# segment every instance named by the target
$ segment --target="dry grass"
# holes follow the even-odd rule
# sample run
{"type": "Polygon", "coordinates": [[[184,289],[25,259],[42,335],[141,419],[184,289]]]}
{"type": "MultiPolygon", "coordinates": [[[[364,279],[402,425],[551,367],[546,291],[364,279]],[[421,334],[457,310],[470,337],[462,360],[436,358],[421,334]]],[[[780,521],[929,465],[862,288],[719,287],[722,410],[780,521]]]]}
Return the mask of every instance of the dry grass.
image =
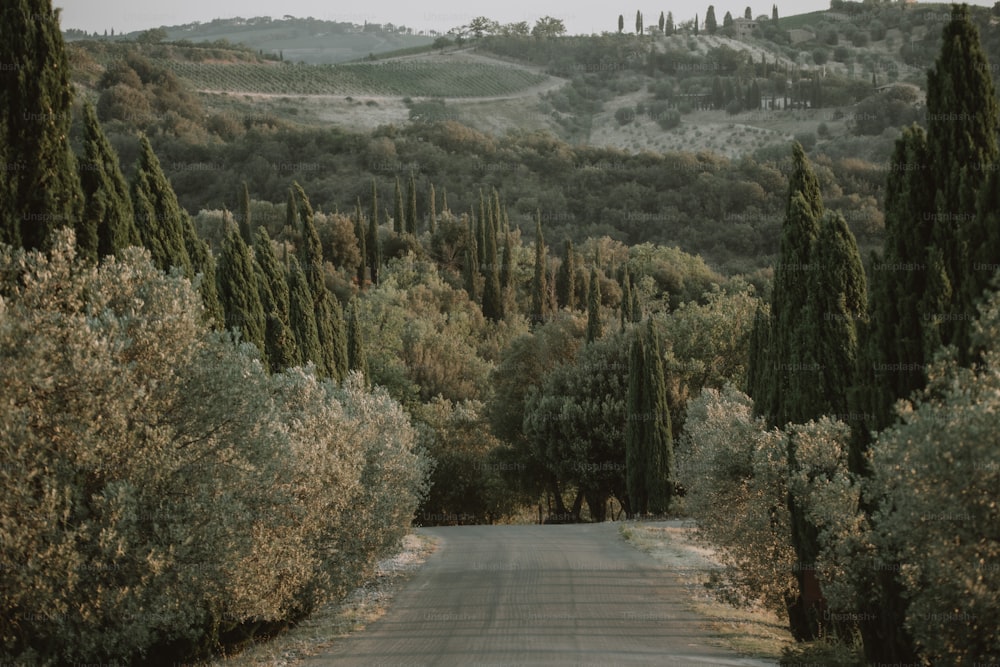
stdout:
{"type": "Polygon", "coordinates": [[[713,596],[709,587],[712,572],[720,569],[720,564],[715,560],[713,550],[695,540],[693,524],[678,520],[661,522],[629,522],[621,528],[622,535],[637,548],[648,553],[666,568],[676,572],[681,579],[688,594],[689,608],[706,619],[714,635],[735,651],[745,655],[777,662],[782,657],[782,651],[795,643],[785,622],[769,610],[758,607],[744,609],[719,601],[713,596]]]}
{"type": "Polygon", "coordinates": [[[208,663],[202,663],[202,667],[292,667],[307,657],[316,655],[328,649],[340,639],[359,631],[385,614],[392,599],[419,567],[436,548],[436,541],[429,536],[410,534],[404,538],[402,551],[394,557],[379,563],[375,577],[360,586],[342,602],[328,604],[319,609],[290,630],[268,641],[259,643],[235,655],[224,657],[208,663]]]}

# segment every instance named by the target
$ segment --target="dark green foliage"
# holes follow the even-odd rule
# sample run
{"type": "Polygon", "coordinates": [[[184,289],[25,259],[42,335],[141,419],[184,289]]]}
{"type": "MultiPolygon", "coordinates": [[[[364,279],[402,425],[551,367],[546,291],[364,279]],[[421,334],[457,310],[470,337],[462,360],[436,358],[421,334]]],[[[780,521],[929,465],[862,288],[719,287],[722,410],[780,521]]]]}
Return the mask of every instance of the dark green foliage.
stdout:
{"type": "Polygon", "coordinates": [[[14,70],[0,73],[0,228],[0,242],[31,249],[47,247],[53,230],[66,226],[80,227],[80,220],[87,224],[77,232],[88,243],[85,251],[90,257],[96,253],[92,218],[82,217],[83,199],[74,158],[69,143],[72,97],[69,62],[65,53],[58,12],[53,9],[50,0],[6,0],[0,7],[0,62],[14,70]]]}
{"type": "Polygon", "coordinates": [[[627,324],[632,322],[633,318],[632,305],[632,286],[630,273],[626,264],[622,272],[622,277],[621,281],[622,287],[622,298],[620,308],[620,318],[621,328],[624,332],[627,324]]]}
{"type": "Polygon", "coordinates": [[[511,236],[509,225],[505,225],[503,248],[503,260],[500,269],[500,273],[499,277],[501,293],[506,294],[512,285],[512,277],[514,268],[513,264],[514,260],[511,236]]]}
{"type": "Polygon", "coordinates": [[[379,234],[379,218],[377,188],[375,180],[371,180],[371,206],[369,218],[368,235],[366,241],[366,248],[368,255],[367,260],[367,264],[370,270],[370,277],[372,285],[377,285],[379,272],[382,262],[382,255],[381,242],[379,234]]]}
{"type": "Polygon", "coordinates": [[[366,231],[362,214],[360,200],[356,203],[354,219],[355,219],[355,234],[358,244],[360,260],[356,274],[356,280],[359,288],[364,288],[367,280],[368,253],[367,248],[366,231]]]}
{"type": "Polygon", "coordinates": [[[651,320],[647,320],[647,328],[636,332],[631,343],[628,368],[629,380],[626,404],[626,482],[628,490],[630,516],[639,516],[649,513],[660,515],[669,511],[673,488],[674,456],[670,417],[660,340],[651,320]]]}
{"type": "Polygon", "coordinates": [[[289,187],[286,202],[286,209],[285,224],[286,230],[294,230],[297,226],[297,219],[298,214],[294,188],[289,187]]]}
{"type": "Polygon", "coordinates": [[[492,211],[484,222],[485,231],[484,236],[485,243],[482,261],[484,276],[483,300],[482,309],[484,316],[495,322],[504,319],[504,306],[499,274],[496,225],[496,217],[492,211]]]}
{"type": "Polygon", "coordinates": [[[413,173],[411,171],[407,186],[407,199],[405,228],[407,233],[414,235],[417,233],[418,219],[417,201],[416,192],[416,187],[413,173]]]}
{"type": "Polygon", "coordinates": [[[603,333],[601,318],[601,299],[600,282],[597,268],[595,265],[591,270],[589,281],[588,300],[587,343],[591,343],[601,338],[603,333]]]}
{"type": "Polygon", "coordinates": [[[798,383],[793,383],[793,391],[800,406],[799,414],[816,418],[822,415],[840,416],[845,419],[849,412],[846,388],[854,386],[858,357],[858,343],[857,324],[867,318],[867,294],[865,273],[855,239],[842,216],[828,212],[821,221],[819,235],[809,259],[817,267],[808,274],[808,292],[806,308],[802,314],[807,326],[803,344],[805,368],[814,369],[797,374],[798,383]]]}
{"type": "Polygon", "coordinates": [[[465,288],[470,300],[474,302],[478,300],[477,280],[479,261],[477,249],[476,235],[473,228],[472,215],[470,214],[467,219],[467,234],[468,242],[466,246],[464,270],[464,276],[465,288]]]}
{"type": "Polygon", "coordinates": [[[430,184],[429,188],[428,203],[428,230],[432,237],[436,230],[437,221],[436,196],[434,185],[430,184]]]}
{"type": "Polygon", "coordinates": [[[706,32],[710,35],[714,35],[717,30],[717,22],[715,14],[715,9],[713,5],[710,5],[706,13],[705,25],[706,32]]]}
{"type": "Polygon", "coordinates": [[[242,341],[255,344],[266,363],[265,334],[266,322],[253,258],[236,225],[227,220],[228,228],[222,245],[218,273],[219,296],[225,311],[225,328],[238,330],[242,341]]]}
{"type": "Polygon", "coordinates": [[[405,217],[403,201],[403,196],[400,183],[398,176],[395,181],[394,202],[393,227],[396,234],[401,234],[406,231],[405,224],[405,217]]]}
{"type": "Polygon", "coordinates": [[[531,317],[534,322],[541,322],[546,319],[548,302],[547,271],[547,254],[542,231],[540,211],[536,211],[535,259],[532,287],[532,294],[531,317]]]}
{"type": "Polygon", "coordinates": [[[290,320],[289,289],[284,267],[280,264],[274,252],[266,228],[258,227],[254,241],[255,265],[258,269],[258,277],[262,306],[266,315],[266,327],[265,350],[273,372],[302,363],[290,320]]]}
{"type": "Polygon", "coordinates": [[[242,191],[240,201],[238,217],[239,231],[245,242],[248,246],[253,244],[252,225],[250,207],[250,197],[247,183],[244,181],[242,185],[242,191]]]}
{"type": "MultiPolygon", "coordinates": [[[[989,64],[981,47],[978,30],[970,19],[968,5],[953,5],[951,21],[944,27],[941,51],[927,77],[927,132],[930,163],[937,192],[934,203],[935,220],[934,243],[941,251],[944,270],[951,293],[940,295],[944,310],[938,312],[974,317],[976,313],[974,302],[985,282],[977,279],[969,264],[970,243],[984,239],[983,221],[976,217],[976,196],[984,183],[987,172],[998,158],[997,132],[1000,127],[1000,115],[989,64]],[[963,284],[967,278],[976,281],[975,287],[966,288],[963,284]]],[[[940,326],[943,344],[956,344],[961,362],[968,362],[969,329],[964,318],[947,318],[940,326]]]]}
{"type": "Polygon", "coordinates": [[[192,276],[191,261],[185,246],[183,229],[185,216],[152,148],[147,138],[142,136],[140,143],[140,154],[137,169],[132,182],[131,191],[134,213],[141,243],[150,251],[154,265],[167,272],[174,266],[181,268],[186,275],[192,276]]]}
{"type": "Polygon", "coordinates": [[[208,243],[199,237],[189,216],[184,212],[182,219],[185,248],[191,261],[193,275],[199,280],[198,287],[205,309],[206,320],[215,328],[220,328],[224,325],[225,317],[224,309],[218,291],[216,262],[208,243]]]}
{"type": "Polygon", "coordinates": [[[339,381],[346,376],[348,363],[346,334],[342,308],[337,300],[327,287],[325,281],[325,272],[321,241],[315,224],[313,211],[308,198],[303,189],[296,182],[295,187],[302,233],[301,257],[314,306],[315,321],[322,358],[315,360],[320,377],[329,377],[339,381]]]}
{"type": "Polygon", "coordinates": [[[361,372],[367,379],[369,372],[360,322],[360,301],[355,298],[350,302],[348,318],[348,348],[349,370],[361,372]]]}
{"type": "Polygon", "coordinates": [[[121,171],[117,155],[100,126],[92,105],[88,103],[84,105],[84,131],[83,156],[79,163],[80,181],[84,199],[83,223],[77,233],[77,243],[82,253],[95,259],[113,255],[122,249],[140,242],[136,227],[128,185],[121,171]],[[86,233],[82,229],[93,230],[93,235],[86,233]]]}
{"type": "Polygon", "coordinates": [[[289,293],[289,316],[291,326],[299,353],[299,358],[303,364],[311,362],[316,366],[318,370],[323,359],[323,352],[320,344],[315,315],[315,308],[307,279],[296,257],[292,254],[289,259],[290,266],[288,275],[289,293]]]}
{"type": "Polygon", "coordinates": [[[576,300],[575,279],[576,274],[575,253],[571,239],[566,239],[561,263],[556,276],[556,297],[558,307],[572,310],[576,309],[576,300]]]}

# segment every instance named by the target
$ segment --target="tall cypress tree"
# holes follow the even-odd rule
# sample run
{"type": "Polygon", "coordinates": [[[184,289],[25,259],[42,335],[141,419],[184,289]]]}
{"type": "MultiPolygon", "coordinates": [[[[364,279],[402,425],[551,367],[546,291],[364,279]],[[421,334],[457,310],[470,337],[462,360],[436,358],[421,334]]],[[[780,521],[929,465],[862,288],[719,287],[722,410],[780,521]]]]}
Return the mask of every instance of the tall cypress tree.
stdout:
{"type": "Polygon", "coordinates": [[[297,228],[298,212],[298,206],[295,197],[295,191],[293,187],[289,187],[288,195],[286,201],[286,212],[285,227],[288,232],[297,228]]]}
{"type": "Polygon", "coordinates": [[[302,363],[300,354],[290,321],[289,289],[285,274],[285,270],[279,262],[274,252],[266,228],[260,226],[255,234],[254,243],[255,264],[259,269],[258,280],[262,304],[266,316],[265,349],[273,372],[302,363]]]}
{"type": "Polygon", "coordinates": [[[92,238],[88,239],[83,231],[78,231],[77,243],[82,253],[95,259],[113,255],[126,247],[140,243],[127,182],[121,171],[117,155],[99,124],[93,107],[89,102],[84,104],[84,119],[83,156],[79,164],[81,186],[84,198],[83,227],[95,230],[92,238]]]}
{"type": "Polygon", "coordinates": [[[244,180],[242,184],[242,189],[240,201],[238,221],[240,234],[248,246],[253,244],[253,238],[250,207],[250,197],[247,184],[244,180]]]}
{"type": "Polygon", "coordinates": [[[575,254],[571,239],[565,239],[562,261],[559,267],[556,279],[556,295],[558,307],[574,310],[576,306],[576,294],[575,285],[576,275],[575,254]]]}
{"type": "Polygon", "coordinates": [[[359,288],[363,289],[367,278],[367,270],[368,256],[366,235],[366,231],[362,214],[360,199],[358,199],[355,209],[355,234],[357,241],[359,250],[360,260],[357,270],[356,277],[359,288]]]}
{"type": "MultiPolygon", "coordinates": [[[[74,157],[69,144],[73,92],[70,80],[70,69],[59,24],[59,12],[53,9],[50,0],[5,0],[0,7],[0,62],[17,69],[0,75],[0,171],[0,242],[32,249],[47,248],[52,231],[61,227],[94,222],[91,218],[82,216],[84,202],[74,157]]],[[[87,243],[86,254],[93,256],[93,233],[85,228],[76,231],[87,243]]]]}
{"type": "Polygon", "coordinates": [[[371,184],[371,206],[369,219],[368,234],[366,241],[366,247],[368,254],[367,263],[370,269],[371,277],[371,283],[377,286],[379,273],[382,261],[381,248],[381,244],[379,234],[379,218],[377,186],[373,177],[371,184]]]}
{"type": "Polygon", "coordinates": [[[349,367],[350,371],[360,371],[367,379],[369,372],[360,322],[360,303],[358,299],[353,298],[349,307],[348,324],[348,347],[349,367]]]}
{"type": "Polygon", "coordinates": [[[436,197],[434,185],[430,183],[429,190],[429,202],[428,225],[428,231],[432,236],[436,231],[436,219],[437,215],[436,206],[436,197]]]}
{"type": "Polygon", "coordinates": [[[482,190],[480,190],[479,208],[478,217],[474,220],[474,224],[476,232],[476,243],[479,259],[479,263],[478,270],[485,276],[486,270],[484,265],[486,261],[485,257],[487,245],[486,237],[488,226],[488,217],[489,213],[482,190]]]}
{"type": "Polygon", "coordinates": [[[417,201],[415,179],[413,172],[410,171],[407,187],[406,228],[407,234],[416,235],[418,230],[418,218],[417,201]]]}
{"type": "Polygon", "coordinates": [[[543,322],[547,315],[548,298],[547,275],[547,256],[542,229],[540,211],[536,211],[535,259],[532,286],[532,296],[531,315],[534,322],[543,322]]]}
{"type": "Polygon", "coordinates": [[[807,371],[800,374],[804,381],[796,388],[800,414],[815,418],[824,415],[846,415],[849,411],[846,389],[855,386],[859,347],[857,326],[867,318],[867,291],[865,273],[855,239],[842,216],[828,212],[821,221],[820,232],[810,256],[815,269],[809,273],[807,304],[802,316],[808,329],[802,348],[806,367],[815,371],[807,371]]]}
{"type": "Polygon", "coordinates": [[[500,269],[500,277],[499,275],[501,293],[504,294],[511,288],[513,280],[513,261],[514,261],[511,236],[509,226],[505,225],[503,248],[503,260],[500,269]]]}
{"type": "Polygon", "coordinates": [[[626,399],[626,413],[627,417],[625,437],[626,461],[626,484],[630,517],[642,516],[647,513],[649,505],[649,493],[645,468],[649,461],[648,444],[645,438],[644,422],[647,418],[643,411],[647,401],[645,394],[649,390],[644,371],[646,367],[646,352],[644,338],[641,331],[636,331],[632,338],[629,352],[628,389],[626,399]]]}
{"type": "Polygon", "coordinates": [[[622,331],[625,331],[627,324],[632,322],[632,290],[630,273],[627,264],[622,268],[622,276],[621,280],[622,288],[622,299],[620,307],[620,322],[622,331]]]}
{"type": "Polygon", "coordinates": [[[504,319],[504,307],[499,275],[496,226],[494,224],[494,215],[490,214],[485,222],[485,245],[482,263],[485,276],[482,310],[485,317],[495,322],[504,319]]]}
{"type": "Polygon", "coordinates": [[[397,175],[395,182],[394,201],[394,214],[393,227],[396,234],[401,235],[406,231],[405,224],[405,217],[402,192],[400,182],[397,175]]]}
{"type": "Polygon", "coordinates": [[[150,251],[154,263],[160,270],[169,271],[172,266],[180,267],[188,277],[192,276],[192,266],[184,241],[184,214],[153,150],[147,138],[142,136],[140,143],[140,156],[131,187],[131,192],[136,224],[142,244],[150,251]]]}
{"type": "Polygon", "coordinates": [[[306,267],[305,273],[313,299],[316,324],[322,356],[317,365],[321,377],[329,377],[339,381],[345,377],[347,370],[347,351],[345,326],[342,309],[339,303],[326,287],[322,246],[314,220],[314,212],[304,191],[298,183],[294,184],[299,210],[299,215],[302,232],[302,263],[306,267]]]}
{"type": "Polygon", "coordinates": [[[222,245],[218,273],[219,293],[225,312],[225,321],[227,329],[238,329],[241,335],[241,340],[255,344],[266,364],[265,333],[266,321],[260,297],[260,290],[252,257],[236,226],[231,219],[226,219],[227,229],[222,245]]]}
{"type": "Polygon", "coordinates": [[[665,376],[659,333],[654,328],[652,319],[647,319],[647,341],[643,373],[645,377],[646,389],[644,396],[644,413],[648,416],[641,423],[646,433],[648,459],[645,468],[649,507],[649,511],[658,515],[664,514],[669,511],[673,492],[674,456],[669,405],[667,399],[665,376]]]}
{"type": "Polygon", "coordinates": [[[464,273],[465,288],[470,299],[474,302],[478,300],[478,292],[476,282],[477,276],[479,272],[479,266],[478,251],[475,232],[473,228],[473,218],[470,212],[466,220],[467,241],[466,246],[464,273]]]}
{"type": "Polygon", "coordinates": [[[218,289],[216,263],[209,244],[198,236],[191,219],[187,212],[182,213],[182,231],[184,238],[185,248],[191,261],[193,277],[198,280],[198,289],[203,301],[207,321],[214,327],[222,327],[225,321],[225,315],[218,289]]]}
{"type": "Polygon", "coordinates": [[[289,260],[288,280],[289,288],[289,318],[302,364],[311,362],[316,366],[318,374],[323,360],[323,353],[319,340],[319,335],[316,323],[313,297],[310,291],[308,281],[295,255],[290,255],[289,260]]]}
{"type": "Polygon", "coordinates": [[[600,338],[603,334],[600,309],[601,295],[599,279],[596,265],[591,268],[588,290],[588,315],[586,335],[587,342],[591,343],[600,338]]]}
{"type": "Polygon", "coordinates": [[[976,288],[981,285],[971,267],[969,242],[980,242],[986,236],[983,222],[976,219],[977,195],[984,183],[988,167],[992,166],[998,157],[997,133],[1000,128],[1000,114],[988,61],[981,47],[977,27],[972,23],[967,5],[953,5],[951,19],[943,31],[942,49],[927,77],[927,132],[930,163],[936,189],[934,242],[941,252],[947,283],[941,296],[947,314],[957,309],[965,317],[945,318],[940,327],[944,344],[956,343],[960,360],[967,361],[968,333],[967,318],[975,315],[974,303],[980,295],[976,288]],[[976,287],[966,288],[963,284],[967,278],[977,282],[976,287]]]}

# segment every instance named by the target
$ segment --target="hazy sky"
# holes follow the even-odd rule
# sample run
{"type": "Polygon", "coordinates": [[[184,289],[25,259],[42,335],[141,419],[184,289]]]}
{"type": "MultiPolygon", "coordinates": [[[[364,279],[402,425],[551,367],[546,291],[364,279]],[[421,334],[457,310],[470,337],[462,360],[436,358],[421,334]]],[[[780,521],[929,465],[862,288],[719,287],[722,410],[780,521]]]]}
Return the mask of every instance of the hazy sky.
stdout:
{"type": "MultiPolygon", "coordinates": [[[[63,7],[62,27],[102,32],[113,27],[118,32],[194,22],[206,22],[216,18],[267,16],[278,18],[284,15],[361,23],[365,21],[409,26],[415,29],[446,31],[481,15],[506,23],[523,20],[531,24],[541,16],[549,15],[562,19],[570,33],[587,33],[616,30],[618,13],[625,14],[626,31],[634,29],[635,11],[642,10],[646,25],[656,24],[660,11],[672,11],[677,22],[691,20],[697,12],[702,20],[708,4],[714,4],[719,24],[727,10],[740,17],[748,3],[755,15],[770,14],[773,0],[700,0],[681,2],[666,0],[656,5],[645,0],[623,3],[616,7],[614,3],[572,0],[505,0],[501,2],[478,0],[433,0],[429,3],[410,0],[365,0],[352,2],[317,0],[54,0],[53,5],[63,7]]],[[[790,15],[829,8],[829,0],[777,0],[779,15],[790,15]]],[[[993,5],[993,0],[974,0],[971,4],[993,5]]]]}

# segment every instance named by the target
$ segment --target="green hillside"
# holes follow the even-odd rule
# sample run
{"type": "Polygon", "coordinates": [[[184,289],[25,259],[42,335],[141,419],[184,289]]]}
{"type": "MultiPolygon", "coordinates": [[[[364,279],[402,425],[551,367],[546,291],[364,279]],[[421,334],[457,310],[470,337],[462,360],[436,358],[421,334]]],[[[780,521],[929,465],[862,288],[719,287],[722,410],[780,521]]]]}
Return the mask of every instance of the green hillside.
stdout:
{"type": "Polygon", "coordinates": [[[488,64],[403,61],[341,65],[268,64],[260,63],[198,63],[164,60],[157,63],[170,70],[199,90],[277,94],[309,94],[382,95],[428,97],[485,97],[509,94],[543,82],[547,77],[521,69],[488,64]]]}

